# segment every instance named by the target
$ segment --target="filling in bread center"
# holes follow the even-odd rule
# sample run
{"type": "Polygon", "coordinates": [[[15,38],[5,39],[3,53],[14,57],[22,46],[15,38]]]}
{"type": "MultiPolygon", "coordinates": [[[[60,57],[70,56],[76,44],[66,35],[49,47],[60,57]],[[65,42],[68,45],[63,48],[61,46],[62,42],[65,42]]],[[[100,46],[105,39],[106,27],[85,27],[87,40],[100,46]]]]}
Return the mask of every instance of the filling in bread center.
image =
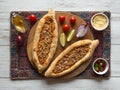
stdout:
{"type": "Polygon", "coordinates": [[[64,56],[61,60],[58,61],[53,71],[55,73],[59,73],[65,70],[70,68],[72,66],[77,62],[83,58],[87,53],[89,50],[89,45],[85,45],[87,46],[83,46],[77,47],[72,50],[65,55],[64,56]]]}
{"type": "Polygon", "coordinates": [[[38,59],[40,63],[40,64],[44,64],[46,59],[47,59],[48,55],[50,51],[52,40],[53,36],[53,32],[55,28],[55,22],[53,21],[53,17],[51,16],[47,16],[45,19],[45,23],[43,25],[42,29],[40,33],[40,37],[37,48],[38,48],[37,53],[38,59]]]}

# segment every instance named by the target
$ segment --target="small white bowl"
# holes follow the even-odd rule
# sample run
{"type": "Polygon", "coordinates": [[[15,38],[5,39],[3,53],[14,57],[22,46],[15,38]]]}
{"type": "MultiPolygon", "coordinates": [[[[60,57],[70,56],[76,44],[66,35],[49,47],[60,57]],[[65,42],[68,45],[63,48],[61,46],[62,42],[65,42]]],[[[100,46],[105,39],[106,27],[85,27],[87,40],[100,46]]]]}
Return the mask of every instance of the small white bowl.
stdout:
{"type": "Polygon", "coordinates": [[[97,13],[93,15],[91,19],[91,24],[94,29],[98,31],[100,31],[104,30],[108,27],[109,23],[109,19],[108,18],[105,14],[101,13],[97,13]],[[98,15],[102,16],[101,15],[105,17],[107,21],[105,26],[102,28],[97,28],[95,25],[94,27],[93,20],[96,16],[100,16],[98,15]]]}
{"type": "Polygon", "coordinates": [[[92,67],[92,68],[95,73],[99,75],[103,75],[104,74],[108,71],[109,67],[108,61],[103,58],[98,58],[93,62],[92,67]],[[98,72],[96,71],[94,67],[94,64],[99,60],[103,60],[106,64],[106,69],[105,67],[104,71],[100,72],[102,71],[98,72]]]}

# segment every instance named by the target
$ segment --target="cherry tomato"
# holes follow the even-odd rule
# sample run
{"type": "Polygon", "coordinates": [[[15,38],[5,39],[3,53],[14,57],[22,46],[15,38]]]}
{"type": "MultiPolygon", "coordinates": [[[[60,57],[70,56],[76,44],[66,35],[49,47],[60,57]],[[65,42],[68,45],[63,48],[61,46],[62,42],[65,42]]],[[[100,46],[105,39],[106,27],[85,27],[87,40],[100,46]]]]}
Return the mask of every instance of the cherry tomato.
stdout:
{"type": "Polygon", "coordinates": [[[75,24],[76,20],[76,19],[73,15],[70,19],[70,23],[73,24],[75,24]]]}
{"type": "Polygon", "coordinates": [[[65,20],[65,16],[61,15],[60,17],[59,15],[59,19],[60,23],[63,23],[65,20]]]}
{"type": "Polygon", "coordinates": [[[99,65],[101,61],[99,60],[97,62],[99,65]]]}
{"type": "Polygon", "coordinates": [[[105,63],[101,66],[105,69],[106,65],[105,63]]]}
{"type": "Polygon", "coordinates": [[[63,31],[66,32],[70,30],[70,26],[67,24],[66,23],[63,27],[63,31]]]}
{"type": "Polygon", "coordinates": [[[29,20],[32,22],[36,22],[37,18],[36,20],[36,15],[32,14],[29,16],[29,20]]]}

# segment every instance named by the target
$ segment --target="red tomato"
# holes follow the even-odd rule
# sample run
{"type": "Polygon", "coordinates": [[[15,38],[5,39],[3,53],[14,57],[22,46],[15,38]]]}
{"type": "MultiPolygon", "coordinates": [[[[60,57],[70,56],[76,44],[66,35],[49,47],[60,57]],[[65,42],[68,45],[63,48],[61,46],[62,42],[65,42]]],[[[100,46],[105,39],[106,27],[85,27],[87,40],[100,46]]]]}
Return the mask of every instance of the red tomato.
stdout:
{"type": "Polygon", "coordinates": [[[76,19],[73,15],[70,19],[70,23],[73,24],[75,24],[76,20],[76,19]]]}
{"type": "Polygon", "coordinates": [[[29,20],[32,22],[36,22],[37,18],[36,20],[36,15],[32,14],[29,16],[29,20]]]}
{"type": "Polygon", "coordinates": [[[66,32],[70,30],[70,26],[67,24],[66,23],[63,27],[63,31],[66,32]]]}
{"type": "Polygon", "coordinates": [[[63,23],[65,20],[65,16],[61,15],[60,17],[59,15],[59,19],[60,23],[63,23]]]}
{"type": "Polygon", "coordinates": [[[105,63],[101,66],[105,69],[106,65],[105,63]]]}
{"type": "Polygon", "coordinates": [[[101,61],[99,60],[97,62],[99,65],[101,61]]]}

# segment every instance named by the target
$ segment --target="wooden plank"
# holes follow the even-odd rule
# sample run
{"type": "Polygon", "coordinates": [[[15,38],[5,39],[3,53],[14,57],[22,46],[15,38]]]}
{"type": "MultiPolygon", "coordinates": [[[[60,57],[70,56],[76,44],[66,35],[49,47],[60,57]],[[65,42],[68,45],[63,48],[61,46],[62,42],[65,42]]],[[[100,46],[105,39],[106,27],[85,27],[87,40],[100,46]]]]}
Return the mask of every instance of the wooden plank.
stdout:
{"type": "MultiPolygon", "coordinates": [[[[119,40],[120,36],[119,34],[120,32],[119,28],[120,30],[120,17],[118,14],[118,17],[112,17],[111,26],[111,38],[112,42],[110,43],[115,44],[120,44],[120,38],[119,40]]],[[[2,22],[4,23],[0,23],[1,30],[0,35],[0,45],[9,45],[9,36],[10,28],[9,23],[10,25],[9,20],[10,19],[4,19],[0,18],[1,22],[2,22]]],[[[116,13],[115,16],[117,15],[116,13]]]]}
{"type": "Polygon", "coordinates": [[[0,78],[0,89],[3,90],[120,90],[120,88],[118,84],[120,83],[120,78],[112,78],[108,80],[98,80],[84,79],[80,79],[64,80],[49,80],[51,79],[45,80],[24,80],[18,81],[20,80],[14,81],[13,81],[8,78],[0,78]]]}
{"type": "Polygon", "coordinates": [[[21,4],[21,1],[12,0],[8,1],[9,0],[4,0],[4,2],[2,2],[0,6],[1,6],[1,10],[5,11],[16,10],[48,10],[50,8],[55,8],[57,10],[63,10],[64,7],[64,10],[84,10],[82,11],[87,10],[110,10],[115,12],[119,12],[118,11],[120,8],[119,6],[120,2],[119,0],[106,0],[108,1],[104,0],[106,1],[103,0],[99,1],[99,4],[98,1],[95,0],[93,1],[84,0],[84,2],[81,0],[75,0],[74,2],[71,0],[68,3],[68,0],[60,1],[61,0],[52,1],[52,2],[49,0],[35,0],[33,3],[33,0],[29,0],[29,4],[28,1],[24,0],[23,0],[21,4]]]}
{"type": "Polygon", "coordinates": [[[10,45],[9,41],[10,39],[10,34],[9,33],[11,32],[7,31],[3,30],[5,31],[1,30],[0,33],[0,45],[10,45]]]}
{"type": "Polygon", "coordinates": [[[1,50],[0,48],[0,69],[1,67],[0,73],[0,77],[9,77],[10,69],[10,52],[9,54],[10,51],[9,46],[0,46],[1,50]]]}
{"type": "Polygon", "coordinates": [[[112,19],[111,24],[111,42],[112,40],[111,44],[120,44],[120,38],[119,40],[120,37],[119,32],[120,34],[120,29],[119,31],[120,25],[119,26],[120,22],[120,19],[116,20],[113,21],[112,19]],[[118,24],[118,25],[117,26],[117,24],[118,24]]]}
{"type": "MultiPolygon", "coordinates": [[[[0,50],[0,77],[10,77],[9,72],[10,74],[10,53],[9,46],[0,46],[0,48],[3,48],[1,49],[0,50]]],[[[119,49],[117,48],[120,48],[120,45],[113,45],[112,48],[111,54],[112,52],[111,57],[111,68],[112,66],[111,71],[111,76],[116,77],[120,77],[120,69],[118,69],[120,64],[119,49]]]]}
{"type": "MultiPolygon", "coordinates": [[[[0,90],[69,90],[67,89],[72,90],[120,90],[120,84],[119,86],[120,80],[120,69],[119,71],[120,60],[119,56],[120,50],[119,52],[120,45],[119,46],[118,44],[120,44],[120,35],[119,36],[120,30],[120,6],[120,0],[100,0],[99,2],[96,0],[90,1],[92,0],[74,0],[74,3],[73,0],[66,0],[62,1],[60,0],[52,1],[52,2],[49,0],[29,0],[29,2],[26,0],[0,0],[0,29],[0,45],[9,45],[9,15],[10,11],[15,10],[24,10],[29,11],[27,10],[34,11],[39,10],[39,11],[43,10],[47,10],[46,11],[51,8],[53,8],[56,10],[60,10],[62,11],[63,9],[67,11],[71,10],[72,11],[77,10],[75,11],[94,10],[110,10],[112,13],[112,19],[111,23],[112,31],[112,57],[111,55],[112,60],[111,64],[112,68],[111,67],[112,73],[112,78],[109,80],[105,80],[101,81],[84,79],[76,80],[65,81],[55,80],[31,80],[11,81],[10,78],[0,78],[0,90]],[[5,31],[7,30],[6,34],[2,32],[5,31]],[[8,38],[4,39],[4,37],[5,36],[8,38]],[[117,44],[117,45],[114,45],[113,44],[117,44]]],[[[10,62],[9,57],[10,59],[9,52],[9,46],[0,46],[0,77],[9,77],[9,64],[10,62]]]]}

